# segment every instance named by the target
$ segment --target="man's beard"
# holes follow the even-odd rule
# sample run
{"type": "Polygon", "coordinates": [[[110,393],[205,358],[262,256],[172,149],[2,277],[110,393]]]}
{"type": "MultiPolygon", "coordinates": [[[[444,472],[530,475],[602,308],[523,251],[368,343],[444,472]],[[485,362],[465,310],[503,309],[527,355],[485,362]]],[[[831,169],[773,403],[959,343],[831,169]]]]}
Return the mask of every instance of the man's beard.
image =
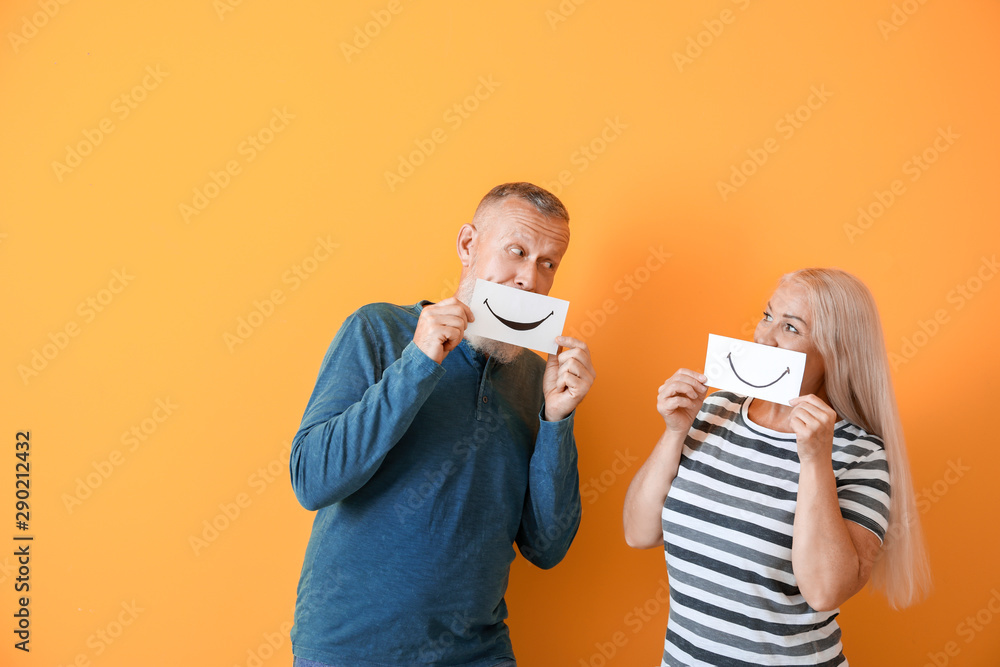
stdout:
{"type": "MultiPolygon", "coordinates": [[[[524,350],[519,346],[465,333],[464,338],[474,350],[487,355],[498,363],[505,364],[512,363],[524,350]]],[[[476,282],[475,273],[475,263],[473,262],[466,276],[459,285],[456,296],[466,304],[471,304],[472,296],[476,282]]]]}

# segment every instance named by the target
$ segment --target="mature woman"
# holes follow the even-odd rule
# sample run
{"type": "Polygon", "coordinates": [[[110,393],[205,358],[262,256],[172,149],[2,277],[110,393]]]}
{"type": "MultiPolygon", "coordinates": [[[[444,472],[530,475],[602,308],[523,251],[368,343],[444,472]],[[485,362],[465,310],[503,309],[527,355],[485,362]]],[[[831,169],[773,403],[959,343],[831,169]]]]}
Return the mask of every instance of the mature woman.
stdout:
{"type": "Polygon", "coordinates": [[[805,269],[782,277],[754,333],[754,342],[807,353],[801,394],[790,407],[721,391],[707,397],[706,375],[681,368],[659,388],[657,407],[666,429],[632,482],[624,502],[625,540],[635,549],[665,545],[670,588],[670,610],[662,665],[846,665],[836,618],[839,606],[871,581],[895,607],[907,606],[924,595],[930,580],[877,308],[868,289],[855,277],[837,269],[805,269]]]}

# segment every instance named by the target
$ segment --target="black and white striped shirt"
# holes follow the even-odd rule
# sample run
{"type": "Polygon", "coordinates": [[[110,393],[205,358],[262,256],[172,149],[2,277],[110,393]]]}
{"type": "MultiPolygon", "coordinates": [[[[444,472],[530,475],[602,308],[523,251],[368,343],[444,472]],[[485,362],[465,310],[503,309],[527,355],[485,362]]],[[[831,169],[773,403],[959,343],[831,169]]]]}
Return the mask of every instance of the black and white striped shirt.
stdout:
{"type": "MultiPolygon", "coordinates": [[[[792,570],[791,551],[800,464],[794,435],[761,427],[749,420],[747,412],[751,399],[725,391],[708,396],[686,439],[679,468],[664,505],[662,519],[670,592],[670,611],[662,663],[663,667],[795,665],[847,666],[842,652],[841,633],[835,619],[839,611],[819,612],[812,609],[800,593],[792,570]]],[[[832,459],[842,515],[884,537],[888,520],[889,488],[888,467],[882,441],[843,419],[835,425],[832,459]]]]}

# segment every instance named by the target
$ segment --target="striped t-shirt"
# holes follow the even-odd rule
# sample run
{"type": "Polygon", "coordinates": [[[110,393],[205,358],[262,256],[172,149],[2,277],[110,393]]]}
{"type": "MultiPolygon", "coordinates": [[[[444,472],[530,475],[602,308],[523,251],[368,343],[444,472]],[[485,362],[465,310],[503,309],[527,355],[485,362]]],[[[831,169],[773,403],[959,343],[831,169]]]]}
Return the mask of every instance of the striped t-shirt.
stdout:
{"type": "MultiPolygon", "coordinates": [[[[763,665],[848,665],[842,653],[841,633],[835,619],[839,611],[814,611],[799,592],[791,562],[793,527],[800,467],[794,434],[777,432],[750,422],[747,412],[751,399],[725,391],[708,396],[686,439],[677,475],[672,483],[661,514],[670,587],[669,617],[662,665],[672,667],[710,666],[759,667],[763,665]]],[[[843,419],[835,425],[832,460],[842,515],[883,537],[887,528],[889,495],[888,468],[882,441],[843,419]]]]}

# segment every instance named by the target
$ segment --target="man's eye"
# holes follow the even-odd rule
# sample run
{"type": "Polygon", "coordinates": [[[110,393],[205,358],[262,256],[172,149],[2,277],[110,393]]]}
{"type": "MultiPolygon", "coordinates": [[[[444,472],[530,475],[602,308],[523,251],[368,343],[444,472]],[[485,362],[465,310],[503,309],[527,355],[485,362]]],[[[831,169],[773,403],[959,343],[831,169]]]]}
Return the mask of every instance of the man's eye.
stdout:
{"type": "Polygon", "coordinates": [[[516,247],[511,249],[511,252],[519,257],[524,255],[523,249],[517,248],[516,247]]]}
{"type": "Polygon", "coordinates": [[[550,270],[554,268],[554,266],[552,262],[543,262],[542,265],[545,268],[550,270]]]}

